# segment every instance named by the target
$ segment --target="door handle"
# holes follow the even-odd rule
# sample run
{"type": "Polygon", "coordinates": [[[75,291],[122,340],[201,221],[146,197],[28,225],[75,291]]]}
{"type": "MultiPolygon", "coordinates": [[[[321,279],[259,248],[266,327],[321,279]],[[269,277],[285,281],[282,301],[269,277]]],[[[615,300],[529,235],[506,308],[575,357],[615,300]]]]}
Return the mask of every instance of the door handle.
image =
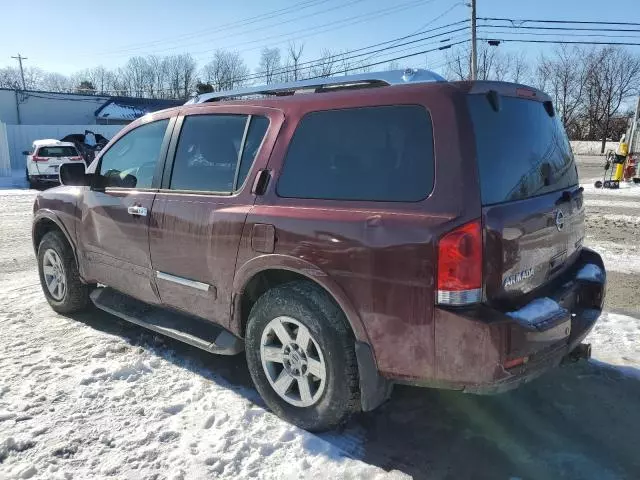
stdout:
{"type": "Polygon", "coordinates": [[[138,206],[129,206],[127,210],[130,215],[137,216],[147,216],[147,209],[146,207],[138,206]]]}

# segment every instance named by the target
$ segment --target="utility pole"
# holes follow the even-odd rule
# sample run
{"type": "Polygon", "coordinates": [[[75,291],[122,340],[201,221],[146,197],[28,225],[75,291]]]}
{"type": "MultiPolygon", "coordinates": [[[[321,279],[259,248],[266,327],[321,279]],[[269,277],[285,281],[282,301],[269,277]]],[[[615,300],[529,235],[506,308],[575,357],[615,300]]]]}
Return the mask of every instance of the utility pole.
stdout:
{"type": "Polygon", "coordinates": [[[22,83],[23,90],[26,90],[26,86],[25,82],[23,66],[22,61],[27,59],[26,57],[22,57],[19,53],[17,56],[13,56],[10,58],[18,60],[19,64],[20,71],[22,83]]]}
{"type": "Polygon", "coordinates": [[[471,60],[471,80],[477,80],[477,49],[476,26],[476,0],[471,0],[471,41],[472,45],[471,60]]]}

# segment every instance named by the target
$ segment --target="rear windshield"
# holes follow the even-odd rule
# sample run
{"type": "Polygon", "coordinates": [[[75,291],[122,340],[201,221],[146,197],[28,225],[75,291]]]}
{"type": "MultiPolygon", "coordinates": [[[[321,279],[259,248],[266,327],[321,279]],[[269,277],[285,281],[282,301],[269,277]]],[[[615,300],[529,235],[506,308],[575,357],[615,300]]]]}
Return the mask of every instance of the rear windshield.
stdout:
{"type": "Polygon", "coordinates": [[[468,102],[475,133],[481,189],[482,204],[487,205],[524,199],[568,188],[578,183],[578,177],[571,148],[562,124],[557,115],[551,116],[542,102],[512,97],[499,97],[495,103],[497,110],[493,107],[487,96],[478,94],[468,96],[468,102]]]}
{"type": "Polygon", "coordinates": [[[44,157],[65,157],[76,156],[78,155],[77,151],[75,147],[69,146],[51,146],[49,147],[40,147],[39,151],[37,156],[44,157]]]}

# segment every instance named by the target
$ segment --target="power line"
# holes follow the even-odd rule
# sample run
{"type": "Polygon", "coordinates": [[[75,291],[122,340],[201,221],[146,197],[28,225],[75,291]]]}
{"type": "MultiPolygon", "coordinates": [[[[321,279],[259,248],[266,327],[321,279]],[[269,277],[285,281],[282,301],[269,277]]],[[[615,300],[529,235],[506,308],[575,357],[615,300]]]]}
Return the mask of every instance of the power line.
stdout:
{"type": "MultiPolygon", "coordinates": [[[[546,36],[557,36],[560,34],[556,33],[532,32],[508,32],[490,31],[484,30],[480,33],[488,34],[505,35],[503,34],[516,35],[546,36]]],[[[618,35],[598,34],[598,38],[640,38],[640,35],[618,35]]],[[[593,36],[592,34],[588,33],[563,33],[559,35],[565,36],[578,37],[593,36]]]]}
{"type": "MultiPolygon", "coordinates": [[[[400,41],[407,38],[424,33],[424,29],[443,17],[449,13],[454,9],[459,6],[463,6],[465,4],[462,2],[457,2],[449,8],[439,15],[435,17],[425,24],[420,27],[415,31],[411,34],[404,37],[401,37],[396,40],[400,41]]],[[[457,24],[466,23],[465,19],[448,25],[452,26],[457,24]]],[[[443,27],[438,27],[431,30],[431,31],[436,30],[443,27]]],[[[364,60],[368,60],[372,57],[368,57],[368,58],[364,60]]]]}
{"type": "MultiPolygon", "coordinates": [[[[272,39],[277,39],[303,33],[300,37],[287,38],[274,44],[281,43],[311,36],[352,25],[397,12],[416,7],[425,2],[429,3],[436,0],[411,0],[406,2],[350,17],[332,21],[326,23],[289,32],[272,35],[253,40],[245,41],[229,45],[224,45],[225,49],[232,50],[247,45],[260,44],[256,47],[240,50],[239,53],[269,46],[266,42],[272,39]]],[[[231,37],[239,35],[245,36],[253,32],[265,30],[272,27],[276,27],[311,16],[318,16],[327,12],[350,6],[364,0],[353,0],[350,2],[341,4],[332,8],[261,27],[251,30],[247,30],[234,34],[211,38],[193,43],[168,47],[152,51],[153,54],[159,54],[217,41],[224,41],[231,37]]],[[[194,56],[198,56],[214,52],[218,48],[208,48],[208,49],[189,53],[194,56]]],[[[123,52],[114,51],[113,53],[106,53],[101,56],[121,56],[128,55],[127,51],[123,52]]]]}
{"type": "MultiPolygon", "coordinates": [[[[350,55],[356,52],[367,50],[389,43],[397,42],[399,40],[413,37],[419,35],[424,35],[425,31],[419,34],[414,34],[361,48],[345,52],[340,56],[339,60],[342,61],[369,55],[371,56],[384,51],[408,45],[417,43],[466,30],[466,26],[414,40],[371,51],[354,55],[350,55]]],[[[306,61],[298,64],[297,68],[281,68],[270,73],[274,75],[281,75],[301,70],[314,66],[324,58],[317,58],[317,59],[306,61]]],[[[449,26],[453,26],[466,21],[462,21],[435,28],[429,31],[430,32],[449,26]]],[[[248,76],[247,79],[262,78],[266,75],[257,73],[248,76]]],[[[449,40],[444,38],[441,42],[449,40]]]]}
{"type": "Polygon", "coordinates": [[[216,33],[249,25],[280,16],[285,15],[292,12],[296,12],[328,2],[329,0],[306,0],[290,6],[262,14],[235,21],[193,32],[177,35],[173,35],[165,39],[158,40],[147,42],[130,44],[110,52],[126,52],[130,50],[134,50],[164,43],[173,43],[177,40],[183,39],[194,38],[211,33],[216,33]]]}
{"type": "Polygon", "coordinates": [[[588,41],[581,41],[559,40],[544,40],[522,39],[500,38],[482,38],[481,41],[495,41],[506,42],[529,43],[541,43],[564,44],[575,44],[598,45],[610,45],[633,46],[640,46],[640,43],[620,42],[610,42],[588,41]]]}
{"type": "Polygon", "coordinates": [[[513,19],[509,18],[487,17],[478,17],[479,20],[498,21],[505,21],[514,23],[524,23],[528,22],[537,23],[576,24],[592,24],[615,25],[640,26],[640,23],[630,22],[617,22],[595,21],[562,20],[534,19],[513,19]]]}
{"type": "Polygon", "coordinates": [[[566,31],[578,31],[601,32],[640,32],[640,29],[627,29],[605,28],[596,27],[592,28],[572,27],[549,27],[527,26],[505,25],[496,25],[487,24],[479,26],[481,27],[502,28],[519,30],[523,29],[528,30],[543,30],[566,31]]]}
{"type": "MultiPolygon", "coordinates": [[[[273,35],[254,40],[239,43],[224,47],[228,49],[234,49],[246,45],[261,44],[255,47],[240,50],[238,53],[241,53],[262,48],[266,46],[273,46],[292,41],[295,41],[346,27],[369,21],[374,19],[393,14],[412,8],[414,8],[425,2],[425,0],[414,0],[407,2],[377,10],[365,14],[361,14],[315,26],[316,27],[305,28],[282,34],[273,35]],[[263,42],[280,38],[284,39],[267,44],[263,42]]],[[[215,48],[196,52],[192,52],[192,55],[197,56],[213,52],[215,48]]]]}

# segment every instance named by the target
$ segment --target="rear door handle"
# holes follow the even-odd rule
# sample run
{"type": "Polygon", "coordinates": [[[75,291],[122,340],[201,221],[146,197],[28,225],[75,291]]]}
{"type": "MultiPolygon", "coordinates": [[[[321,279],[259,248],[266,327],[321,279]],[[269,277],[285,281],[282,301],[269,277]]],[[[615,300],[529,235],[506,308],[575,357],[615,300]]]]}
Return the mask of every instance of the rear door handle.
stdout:
{"type": "Polygon", "coordinates": [[[129,206],[127,210],[130,215],[137,216],[147,216],[147,209],[146,207],[138,206],[129,206]]]}

